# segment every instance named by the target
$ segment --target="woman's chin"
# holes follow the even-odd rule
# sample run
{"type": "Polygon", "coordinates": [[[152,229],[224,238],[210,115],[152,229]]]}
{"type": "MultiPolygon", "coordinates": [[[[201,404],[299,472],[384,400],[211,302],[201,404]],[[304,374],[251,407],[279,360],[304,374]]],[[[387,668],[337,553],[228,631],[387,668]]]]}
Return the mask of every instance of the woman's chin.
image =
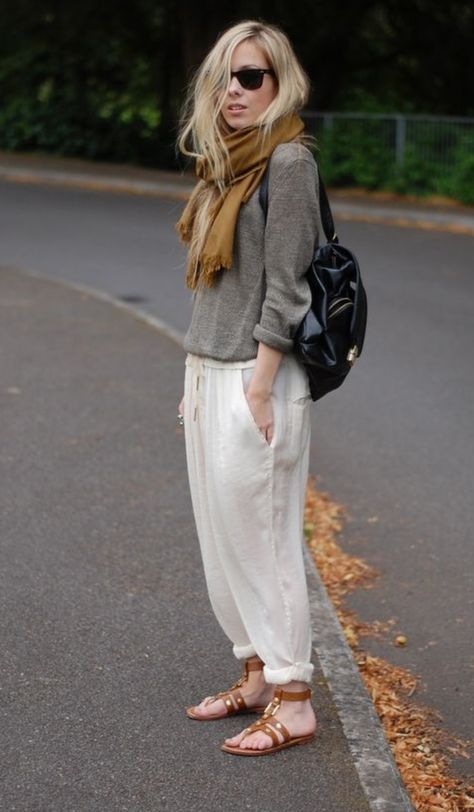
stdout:
{"type": "Polygon", "coordinates": [[[231,120],[225,119],[227,125],[232,131],[243,129],[252,126],[253,122],[246,117],[237,117],[237,116],[231,120]]]}

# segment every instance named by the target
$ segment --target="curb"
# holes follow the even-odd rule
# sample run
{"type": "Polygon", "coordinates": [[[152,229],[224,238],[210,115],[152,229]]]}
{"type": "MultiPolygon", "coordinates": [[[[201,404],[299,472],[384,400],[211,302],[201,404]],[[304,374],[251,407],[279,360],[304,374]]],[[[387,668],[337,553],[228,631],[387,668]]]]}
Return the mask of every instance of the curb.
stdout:
{"type": "Polygon", "coordinates": [[[304,548],[305,565],[308,584],[313,635],[313,644],[336,707],[362,787],[371,809],[377,812],[415,812],[371,699],[362,679],[334,608],[314,562],[305,543],[304,548]]]}
{"type": "Polygon", "coordinates": [[[184,201],[188,199],[192,186],[184,185],[181,189],[174,183],[134,180],[134,181],[97,175],[92,178],[88,175],[75,172],[64,172],[56,170],[33,170],[0,166],[0,179],[12,182],[39,185],[46,185],[84,189],[96,191],[101,191],[178,199],[184,201]]]}
{"type": "Polygon", "coordinates": [[[412,211],[401,209],[394,209],[390,212],[377,212],[369,207],[360,206],[352,207],[345,203],[339,203],[331,200],[331,208],[337,215],[339,221],[349,221],[386,224],[402,227],[445,232],[474,236],[474,222],[469,218],[460,216],[454,223],[449,216],[435,212],[430,213],[419,211],[412,211]]]}
{"type": "MultiPolygon", "coordinates": [[[[303,544],[304,558],[310,603],[313,645],[335,704],[362,788],[372,812],[415,812],[400,775],[373,704],[361,677],[331,601],[306,544],[303,544]]],[[[100,290],[52,278],[44,274],[14,267],[12,269],[27,276],[61,285],[85,295],[101,300],[126,311],[135,318],[146,323],[175,342],[182,348],[184,334],[174,329],[164,321],[148,314],[136,306],[123,302],[100,290]]]]}
{"type": "MultiPolygon", "coordinates": [[[[166,198],[176,200],[187,201],[194,185],[187,182],[185,178],[177,173],[178,181],[156,181],[114,177],[100,174],[91,175],[73,171],[69,172],[51,169],[36,169],[6,166],[0,163],[0,180],[17,183],[65,187],[125,194],[166,198]]],[[[355,203],[339,202],[335,194],[331,201],[331,208],[339,220],[394,225],[399,227],[425,229],[474,236],[474,218],[461,214],[457,216],[424,209],[405,209],[396,207],[384,210],[380,207],[355,203]]]]}

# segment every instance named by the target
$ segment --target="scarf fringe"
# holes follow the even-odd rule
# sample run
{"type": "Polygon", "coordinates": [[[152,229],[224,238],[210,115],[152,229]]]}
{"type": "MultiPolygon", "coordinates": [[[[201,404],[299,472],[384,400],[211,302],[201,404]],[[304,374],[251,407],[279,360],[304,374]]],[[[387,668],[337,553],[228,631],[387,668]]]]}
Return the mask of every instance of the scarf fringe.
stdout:
{"type": "Polygon", "coordinates": [[[211,256],[201,259],[197,273],[193,273],[189,267],[188,269],[186,283],[189,288],[196,289],[198,280],[202,278],[205,285],[210,287],[213,285],[216,273],[222,269],[229,270],[232,266],[232,257],[225,257],[222,259],[218,256],[211,256]]]}

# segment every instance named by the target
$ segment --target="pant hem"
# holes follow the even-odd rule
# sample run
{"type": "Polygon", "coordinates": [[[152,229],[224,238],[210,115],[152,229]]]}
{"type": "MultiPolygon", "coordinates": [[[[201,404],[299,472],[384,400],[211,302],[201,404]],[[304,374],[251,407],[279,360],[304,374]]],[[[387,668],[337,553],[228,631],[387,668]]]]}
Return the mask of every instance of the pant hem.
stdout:
{"type": "Polygon", "coordinates": [[[314,670],[314,664],[298,662],[290,666],[279,669],[272,669],[265,665],[263,670],[265,682],[273,684],[286,684],[292,681],[296,681],[311,682],[314,670]]]}
{"type": "Polygon", "coordinates": [[[251,657],[257,654],[257,653],[253,645],[250,644],[245,646],[239,646],[234,644],[233,648],[233,652],[235,656],[239,659],[246,659],[251,657]]]}

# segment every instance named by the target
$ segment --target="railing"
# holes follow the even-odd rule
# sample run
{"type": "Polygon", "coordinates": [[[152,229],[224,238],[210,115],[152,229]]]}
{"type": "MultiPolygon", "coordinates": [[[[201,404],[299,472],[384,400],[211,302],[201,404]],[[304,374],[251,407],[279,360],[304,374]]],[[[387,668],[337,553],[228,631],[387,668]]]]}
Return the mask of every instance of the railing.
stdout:
{"type": "Polygon", "coordinates": [[[435,164],[443,172],[448,172],[456,163],[460,150],[474,153],[474,118],[449,116],[442,117],[427,115],[314,111],[308,110],[301,113],[302,117],[307,123],[308,131],[315,135],[322,148],[326,144],[336,145],[338,156],[343,159],[346,152],[350,156],[351,145],[356,141],[366,143],[369,151],[375,150],[390,162],[400,166],[404,164],[408,153],[426,164],[435,164]]]}

